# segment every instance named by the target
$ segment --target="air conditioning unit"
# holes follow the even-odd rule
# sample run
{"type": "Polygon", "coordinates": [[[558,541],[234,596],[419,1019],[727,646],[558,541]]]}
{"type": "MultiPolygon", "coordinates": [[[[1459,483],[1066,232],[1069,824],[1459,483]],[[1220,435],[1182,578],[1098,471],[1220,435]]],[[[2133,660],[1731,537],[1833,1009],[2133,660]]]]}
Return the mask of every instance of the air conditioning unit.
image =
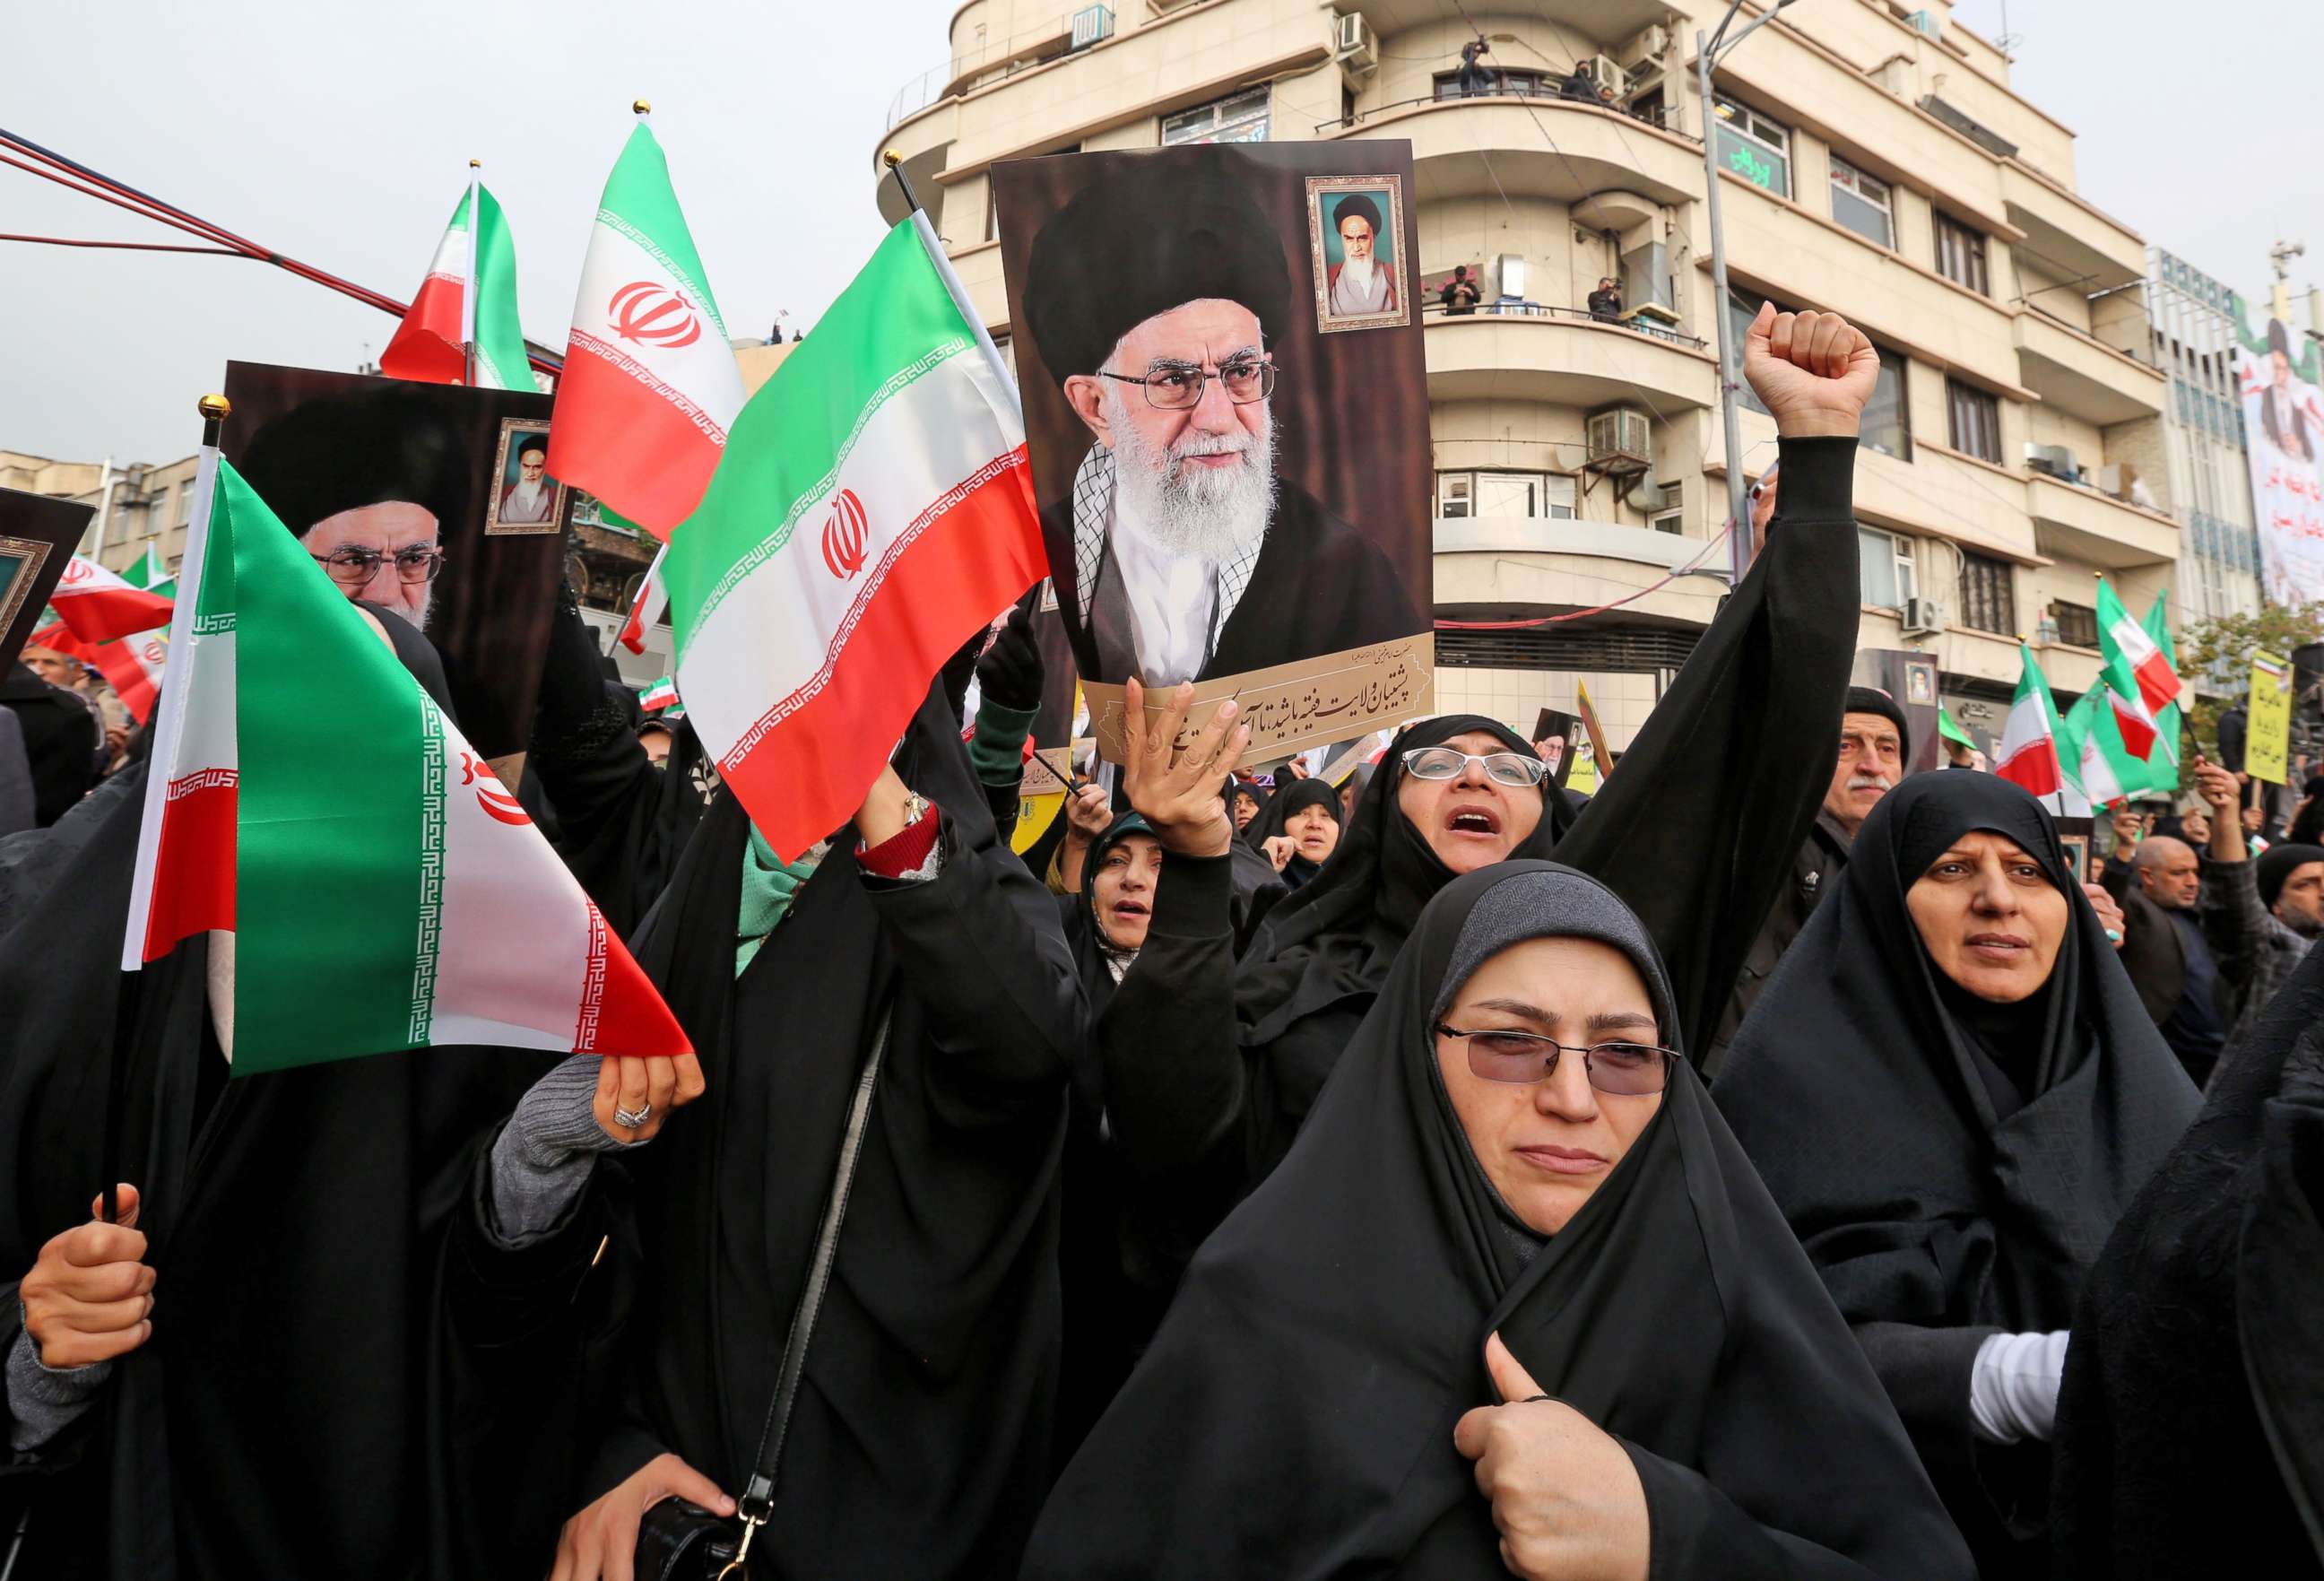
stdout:
{"type": "Polygon", "coordinates": [[[1932,11],[1923,8],[1913,12],[1905,17],[1905,23],[1930,39],[1941,39],[1942,32],[1942,19],[1932,11]]]}
{"type": "Polygon", "coordinates": [[[2078,479],[2079,470],[2072,452],[2069,447],[2028,442],[2025,447],[2027,469],[2072,483],[2078,479]]]}
{"type": "Polygon", "coordinates": [[[1495,256],[1491,263],[1497,300],[1524,300],[1526,297],[1526,259],[1522,254],[1502,254],[1495,256]]]}
{"type": "Polygon", "coordinates": [[[1333,15],[1334,52],[1342,66],[1353,69],[1370,69],[1377,64],[1375,39],[1363,15],[1359,13],[1333,15]]]}
{"type": "Polygon", "coordinates": [[[1665,25],[1657,23],[1647,26],[1621,51],[1624,55],[1640,62],[1657,60],[1669,51],[1672,35],[1665,25]]]}
{"type": "Polygon", "coordinates": [[[1581,69],[1587,72],[1594,85],[1601,91],[1619,96],[1625,88],[1625,73],[1609,56],[1600,55],[1588,58],[1579,62],[1581,69]]]}
{"type": "Polygon", "coordinates": [[[1090,5],[1074,13],[1072,17],[1070,51],[1078,51],[1088,48],[1111,36],[1114,30],[1114,17],[1111,9],[1103,5],[1090,5]]]}
{"type": "Polygon", "coordinates": [[[1634,408],[1616,407],[1591,414],[1586,421],[1586,467],[1612,476],[1644,472],[1652,462],[1650,430],[1646,414],[1634,408]]]}
{"type": "Polygon", "coordinates": [[[1910,597],[1904,600],[1899,612],[1902,634],[1907,636],[1932,635],[1941,631],[1944,621],[1944,611],[1935,600],[1920,597],[1910,597]]]}

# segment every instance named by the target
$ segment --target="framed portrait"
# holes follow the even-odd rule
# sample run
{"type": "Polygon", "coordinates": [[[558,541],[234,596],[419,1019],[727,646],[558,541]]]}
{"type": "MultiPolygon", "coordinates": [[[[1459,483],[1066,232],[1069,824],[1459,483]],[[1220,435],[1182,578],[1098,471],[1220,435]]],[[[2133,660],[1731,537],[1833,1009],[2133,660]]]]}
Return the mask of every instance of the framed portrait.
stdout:
{"type": "Polygon", "coordinates": [[[555,533],[561,530],[568,489],[546,471],[549,433],[547,425],[530,419],[508,418],[502,420],[493,473],[493,485],[489,499],[484,531],[490,536],[555,533]]]}
{"type": "Polygon", "coordinates": [[[43,610],[95,512],[92,507],[73,502],[0,488],[0,671],[13,663],[41,621],[43,610]]]}
{"type": "Polygon", "coordinates": [[[1309,177],[1306,181],[1306,208],[1317,329],[1323,333],[1402,326],[1411,322],[1402,177],[1398,174],[1309,177]]]}

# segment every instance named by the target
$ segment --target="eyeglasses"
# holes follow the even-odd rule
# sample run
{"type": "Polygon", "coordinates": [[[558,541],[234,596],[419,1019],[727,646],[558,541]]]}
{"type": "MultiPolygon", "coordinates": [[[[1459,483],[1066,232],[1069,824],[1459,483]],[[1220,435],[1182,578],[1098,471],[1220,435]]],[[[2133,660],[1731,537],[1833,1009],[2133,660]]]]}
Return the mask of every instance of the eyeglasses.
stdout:
{"type": "Polygon", "coordinates": [[[345,545],[327,556],[312,555],[337,585],[346,588],[361,589],[372,583],[385,562],[392,559],[400,583],[417,584],[431,581],[440,573],[445,552],[433,545],[410,545],[388,555],[378,550],[345,545]]]}
{"type": "Polygon", "coordinates": [[[1469,1070],[1480,1080],[1507,1085],[1535,1085],[1551,1077],[1563,1051],[1582,1056],[1588,1082],[1595,1089],[1614,1096],[1646,1096],[1665,1091],[1670,1063],[1683,1057],[1677,1051],[1654,1045],[1619,1041],[1584,1046],[1565,1045],[1544,1035],[1512,1030],[1461,1031],[1442,1023],[1432,1029],[1440,1036],[1466,1040],[1469,1070]]]}
{"type": "Polygon", "coordinates": [[[1232,404],[1249,404],[1268,398],[1275,386],[1277,371],[1274,363],[1258,358],[1234,358],[1212,374],[1194,363],[1156,362],[1142,377],[1100,371],[1100,377],[1143,385],[1148,404],[1161,410],[1188,410],[1199,405],[1212,379],[1219,381],[1232,404]]]}
{"type": "Polygon", "coordinates": [[[1448,781],[1462,775],[1469,763],[1481,763],[1488,777],[1497,783],[1510,788],[1538,787],[1549,770],[1540,759],[1508,751],[1481,755],[1466,754],[1450,747],[1412,748],[1401,755],[1406,772],[1423,781],[1448,781]]]}

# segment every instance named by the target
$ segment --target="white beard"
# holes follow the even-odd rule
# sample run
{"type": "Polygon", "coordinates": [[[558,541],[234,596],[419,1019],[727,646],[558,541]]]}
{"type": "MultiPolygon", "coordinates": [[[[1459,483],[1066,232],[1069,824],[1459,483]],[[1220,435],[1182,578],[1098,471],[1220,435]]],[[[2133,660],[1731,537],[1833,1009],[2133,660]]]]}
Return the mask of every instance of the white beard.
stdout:
{"type": "Polygon", "coordinates": [[[1360,260],[1351,257],[1343,260],[1340,279],[1360,295],[1369,294],[1372,288],[1376,259],[1369,255],[1360,260]]]}
{"type": "Polygon", "coordinates": [[[1273,465],[1274,427],[1270,414],[1259,435],[1184,436],[1165,452],[1149,446],[1132,421],[1127,396],[1109,383],[1108,414],[1112,431],[1117,491],[1114,520],[1171,554],[1198,557],[1216,563],[1257,545],[1264,536],[1274,509],[1277,484],[1273,465]],[[1230,469],[1183,469],[1177,460],[1184,456],[1240,452],[1244,464],[1230,469]]]}
{"type": "Polygon", "coordinates": [[[526,507],[531,507],[539,502],[546,488],[545,482],[521,480],[514,487],[512,498],[526,507]]]}

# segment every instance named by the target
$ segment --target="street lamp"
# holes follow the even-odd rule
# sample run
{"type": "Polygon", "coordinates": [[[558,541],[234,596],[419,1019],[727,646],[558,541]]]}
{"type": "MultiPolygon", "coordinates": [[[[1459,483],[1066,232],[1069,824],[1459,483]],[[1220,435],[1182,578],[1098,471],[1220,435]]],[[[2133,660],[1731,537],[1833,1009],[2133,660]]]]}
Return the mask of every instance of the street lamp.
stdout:
{"type": "Polygon", "coordinates": [[[1718,61],[1794,0],[1778,0],[1772,9],[1752,20],[1729,41],[1725,36],[1745,0],[1731,0],[1724,17],[1707,42],[1701,30],[1697,33],[1697,79],[1705,167],[1720,374],[1720,378],[1730,528],[1731,583],[1739,584],[1751,559],[1751,538],[1741,458],[1737,396],[1741,387],[1741,347],[1735,343],[1725,254],[1715,131],[1718,120],[1712,91],[1712,70],[1718,61]]]}

